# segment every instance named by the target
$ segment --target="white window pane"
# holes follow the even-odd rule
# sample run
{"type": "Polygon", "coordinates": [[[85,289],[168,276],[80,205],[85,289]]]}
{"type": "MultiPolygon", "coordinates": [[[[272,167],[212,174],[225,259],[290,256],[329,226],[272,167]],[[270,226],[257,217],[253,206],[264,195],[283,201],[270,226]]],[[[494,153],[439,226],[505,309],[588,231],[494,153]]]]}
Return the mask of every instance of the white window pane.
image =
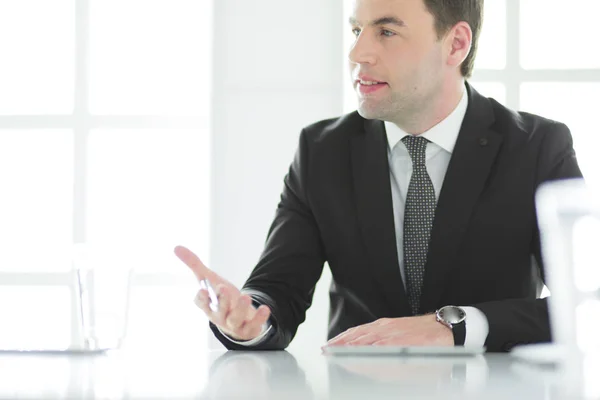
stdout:
{"type": "Polygon", "coordinates": [[[90,133],[89,155],[88,209],[89,213],[88,238],[90,243],[110,243],[118,245],[125,244],[144,250],[140,257],[149,258],[135,268],[151,270],[165,270],[169,272],[183,272],[183,265],[173,256],[172,249],[177,244],[187,244],[202,255],[207,254],[209,169],[208,134],[202,130],[95,130],[90,133]]]}
{"type": "Polygon", "coordinates": [[[493,0],[485,2],[484,19],[482,29],[479,40],[475,64],[475,69],[503,69],[506,64],[506,38],[507,34],[506,7],[506,0],[493,0]]]}
{"type": "Polygon", "coordinates": [[[208,98],[210,78],[211,33],[211,0],[91,0],[90,52],[91,64],[91,76],[90,107],[93,114],[144,114],[193,115],[208,116],[208,98]]]}
{"type": "Polygon", "coordinates": [[[502,104],[506,104],[506,88],[505,84],[496,82],[480,82],[474,81],[470,82],[475,89],[482,95],[486,97],[490,97],[502,104]]]}
{"type": "Polygon", "coordinates": [[[18,355],[11,356],[3,355],[0,364],[0,398],[5,399],[69,399],[69,381],[72,369],[77,368],[72,364],[76,362],[66,357],[30,357],[18,355]]]}
{"type": "Polygon", "coordinates": [[[0,331],[0,348],[66,348],[70,346],[71,332],[71,304],[70,291],[68,287],[42,287],[0,286],[0,320],[2,324],[0,331]]]}
{"type": "Polygon", "coordinates": [[[351,26],[349,23],[349,19],[353,12],[354,0],[343,0],[342,27],[343,49],[341,66],[343,71],[343,113],[350,113],[357,109],[357,97],[352,85],[352,79],[350,72],[348,58],[349,52],[355,40],[355,36],[351,31],[351,26]]]}
{"type": "Polygon", "coordinates": [[[567,3],[560,1],[536,0],[521,0],[521,62],[523,67],[527,69],[557,69],[580,68],[600,68],[600,53],[597,49],[597,44],[594,39],[597,35],[597,19],[600,12],[600,0],[572,0],[567,3]]]}
{"type": "Polygon", "coordinates": [[[70,269],[70,248],[72,241],[73,167],[73,139],[72,132],[67,130],[2,130],[0,134],[0,186],[2,190],[0,213],[0,242],[2,246],[0,253],[0,271],[61,271],[70,269]]]}
{"type": "Polygon", "coordinates": [[[597,354],[600,350],[600,341],[598,341],[598,332],[600,329],[600,299],[594,299],[590,298],[577,305],[576,309],[577,329],[577,343],[580,349],[586,354],[597,354]]]}
{"type": "MultiPolygon", "coordinates": [[[[194,304],[193,300],[199,287],[194,284],[170,287],[156,286],[133,286],[131,293],[131,303],[127,345],[131,350],[165,346],[174,351],[181,350],[206,349],[207,341],[208,320],[201,310],[194,304]]],[[[191,278],[190,282],[196,283],[191,278]]]]}
{"type": "Polygon", "coordinates": [[[0,0],[0,53],[2,57],[0,64],[0,115],[72,113],[74,101],[74,26],[75,0],[0,0]]]}
{"type": "Polygon", "coordinates": [[[526,83],[521,86],[521,110],[534,113],[551,119],[566,123],[570,129],[572,134],[579,164],[586,179],[600,180],[600,160],[597,154],[597,150],[600,146],[600,138],[597,119],[597,93],[600,93],[600,83],[546,83],[526,83]]]}
{"type": "Polygon", "coordinates": [[[130,321],[126,346],[128,352],[142,356],[151,351],[161,359],[176,363],[179,367],[175,369],[165,369],[163,363],[146,363],[131,371],[128,381],[129,391],[139,396],[155,397],[161,394],[171,398],[187,397],[200,391],[205,384],[208,370],[207,357],[201,356],[207,348],[208,320],[192,301],[199,287],[194,285],[178,287],[135,287],[132,291],[130,321]],[[182,364],[193,360],[188,356],[191,352],[201,355],[189,365],[182,364]],[[147,379],[155,375],[156,379],[147,379]]]}
{"type": "Polygon", "coordinates": [[[353,89],[349,80],[348,79],[347,87],[344,91],[343,108],[343,113],[349,113],[357,110],[358,106],[358,102],[357,98],[356,93],[353,89]]]}
{"type": "Polygon", "coordinates": [[[600,289],[600,268],[598,268],[598,263],[596,253],[597,238],[600,233],[600,218],[590,216],[586,216],[576,221],[573,227],[573,235],[572,239],[573,253],[573,270],[575,285],[581,292],[594,293],[600,289]]]}

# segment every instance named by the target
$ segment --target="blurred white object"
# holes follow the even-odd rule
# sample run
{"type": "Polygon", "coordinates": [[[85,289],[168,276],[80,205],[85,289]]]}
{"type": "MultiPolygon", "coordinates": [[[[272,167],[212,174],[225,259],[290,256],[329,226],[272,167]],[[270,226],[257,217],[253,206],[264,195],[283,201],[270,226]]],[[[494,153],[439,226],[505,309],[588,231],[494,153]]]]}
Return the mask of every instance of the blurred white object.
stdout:
{"type": "Polygon", "coordinates": [[[597,239],[600,234],[600,198],[599,193],[579,179],[550,182],[541,186],[536,196],[537,215],[541,233],[542,251],[544,261],[547,283],[552,294],[549,299],[549,308],[552,333],[555,344],[565,348],[568,354],[600,352],[600,259],[597,249],[597,239]]]}
{"type": "Polygon", "coordinates": [[[131,261],[124,257],[125,252],[120,252],[113,248],[91,246],[84,244],[76,244],[73,259],[73,266],[76,279],[76,286],[82,339],[80,345],[83,351],[101,351],[121,348],[127,332],[130,290],[133,271],[131,261]]]}
{"type": "Polygon", "coordinates": [[[541,237],[542,253],[544,261],[546,282],[552,294],[548,299],[551,328],[554,343],[520,346],[513,349],[512,355],[517,359],[535,363],[559,363],[555,380],[557,393],[568,398],[600,398],[600,382],[597,378],[600,364],[600,263],[597,248],[597,239],[600,232],[600,192],[581,178],[547,183],[541,186],[536,194],[536,208],[541,237]]]}
{"type": "Polygon", "coordinates": [[[200,281],[200,288],[206,290],[208,293],[210,302],[209,305],[210,309],[214,312],[218,312],[219,306],[219,301],[215,291],[210,282],[208,279],[204,279],[200,281]]]}

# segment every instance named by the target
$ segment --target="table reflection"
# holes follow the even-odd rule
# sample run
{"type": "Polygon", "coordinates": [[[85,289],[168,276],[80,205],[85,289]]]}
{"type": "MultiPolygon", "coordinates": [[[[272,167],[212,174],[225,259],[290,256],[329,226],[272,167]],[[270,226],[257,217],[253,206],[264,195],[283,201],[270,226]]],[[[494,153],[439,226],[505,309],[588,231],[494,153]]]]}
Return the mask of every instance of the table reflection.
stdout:
{"type": "Polygon", "coordinates": [[[460,393],[461,394],[476,393],[486,387],[489,374],[489,369],[485,356],[477,356],[457,357],[381,356],[364,356],[360,357],[334,356],[327,357],[329,365],[330,391],[332,398],[342,398],[344,392],[351,392],[358,398],[360,392],[365,396],[369,394],[378,396],[391,395],[403,395],[432,397],[438,394],[460,393]]]}
{"type": "Polygon", "coordinates": [[[202,397],[208,399],[233,399],[237,398],[250,399],[312,399],[316,397],[307,382],[304,370],[299,366],[294,356],[285,351],[258,352],[230,351],[225,353],[213,362],[210,368],[208,383],[202,397]]]}
{"type": "Polygon", "coordinates": [[[544,400],[600,398],[599,383],[600,359],[591,358],[577,368],[571,365],[543,365],[522,361],[505,354],[491,354],[459,357],[377,356],[324,356],[317,352],[298,354],[298,360],[286,351],[254,352],[155,351],[125,352],[102,356],[63,354],[50,355],[0,354],[0,399],[273,399],[396,399],[400,398],[487,399],[513,399],[544,400]]]}

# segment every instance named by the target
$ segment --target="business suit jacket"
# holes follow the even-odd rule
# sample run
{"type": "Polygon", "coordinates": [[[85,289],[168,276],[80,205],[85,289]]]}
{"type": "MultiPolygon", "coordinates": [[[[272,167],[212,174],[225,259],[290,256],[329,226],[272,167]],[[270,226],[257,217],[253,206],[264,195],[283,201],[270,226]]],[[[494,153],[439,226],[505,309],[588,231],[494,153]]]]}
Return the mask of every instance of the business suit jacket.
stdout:
{"type": "MultiPolygon", "coordinates": [[[[489,334],[485,343],[489,351],[509,351],[515,344],[550,341],[547,301],[537,299],[544,276],[534,202],[535,191],[543,181],[582,176],[574,154],[571,134],[566,125],[526,113],[509,110],[494,100],[483,97],[467,84],[469,104],[439,197],[431,235],[421,300],[421,313],[430,313],[445,305],[472,305],[483,311],[489,321],[489,334]]],[[[291,342],[311,303],[314,289],[326,260],[331,268],[329,339],[350,328],[384,317],[403,317],[411,315],[398,264],[387,152],[387,141],[383,121],[363,119],[356,111],[340,118],[322,121],[307,127],[302,131],[297,152],[284,181],[283,192],[260,260],[244,286],[254,300],[271,307],[275,334],[254,349],[283,349],[291,342]]],[[[227,340],[213,327],[213,331],[228,349],[246,349],[227,340]]]]}

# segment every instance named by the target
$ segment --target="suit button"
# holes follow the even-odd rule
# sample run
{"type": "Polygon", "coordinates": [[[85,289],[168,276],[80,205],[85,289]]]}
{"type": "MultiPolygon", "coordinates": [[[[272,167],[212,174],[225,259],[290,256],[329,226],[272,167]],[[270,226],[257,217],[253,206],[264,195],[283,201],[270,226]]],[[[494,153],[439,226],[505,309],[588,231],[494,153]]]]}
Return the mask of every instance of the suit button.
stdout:
{"type": "Polygon", "coordinates": [[[479,141],[480,146],[484,147],[488,145],[488,139],[485,138],[481,138],[479,141]]]}

